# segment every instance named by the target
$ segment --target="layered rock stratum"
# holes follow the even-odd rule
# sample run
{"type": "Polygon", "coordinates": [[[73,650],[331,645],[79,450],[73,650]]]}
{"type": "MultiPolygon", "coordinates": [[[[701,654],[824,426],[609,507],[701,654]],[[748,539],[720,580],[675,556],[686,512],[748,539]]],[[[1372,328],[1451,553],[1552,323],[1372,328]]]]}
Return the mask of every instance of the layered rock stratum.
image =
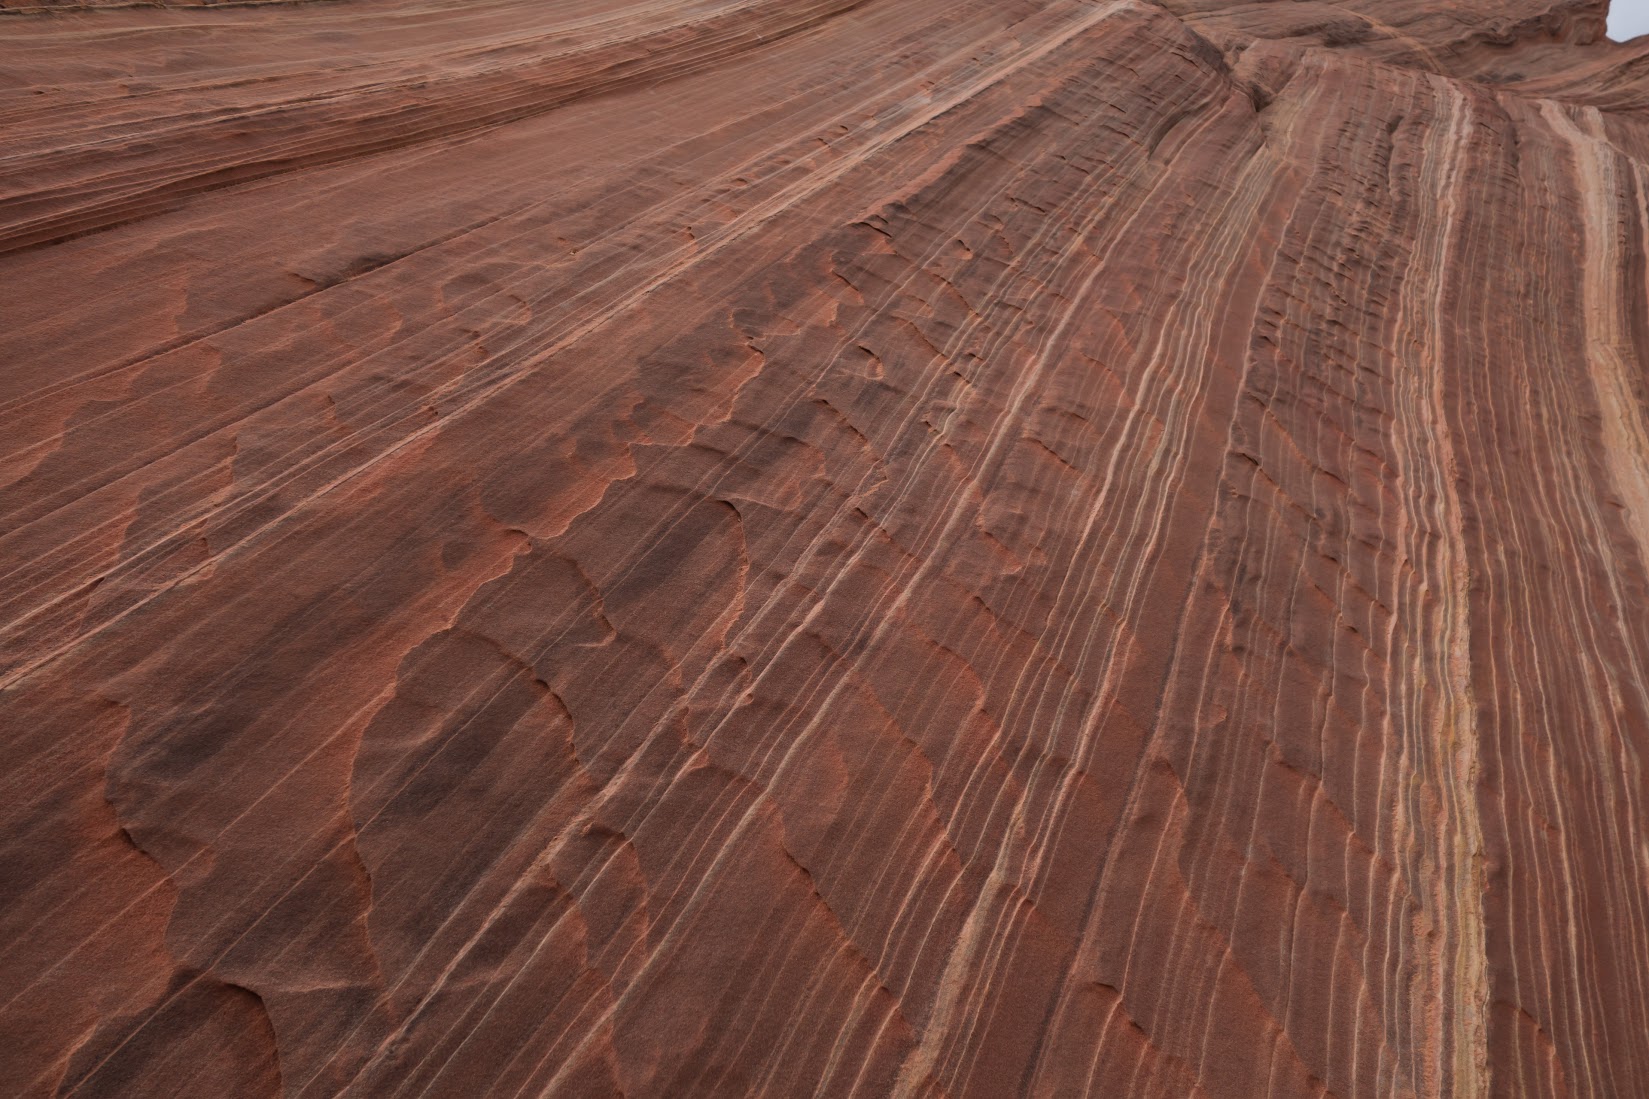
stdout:
{"type": "Polygon", "coordinates": [[[1606,42],[1601,2],[1106,0],[400,0],[139,6],[0,0],[0,823],[0,1094],[92,1096],[1649,1097],[1649,45],[1606,42]]]}

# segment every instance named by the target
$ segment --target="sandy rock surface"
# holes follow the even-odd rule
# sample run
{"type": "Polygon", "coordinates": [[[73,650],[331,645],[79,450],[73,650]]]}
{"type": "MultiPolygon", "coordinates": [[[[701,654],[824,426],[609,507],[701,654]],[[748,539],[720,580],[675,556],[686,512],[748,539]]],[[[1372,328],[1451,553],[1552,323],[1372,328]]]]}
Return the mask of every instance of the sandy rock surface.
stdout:
{"type": "Polygon", "coordinates": [[[3,1096],[406,1097],[1620,1097],[1649,1096],[1649,49],[1603,40],[1603,5],[1549,0],[467,0],[129,5],[0,0],[0,1079],[3,1096]]]}

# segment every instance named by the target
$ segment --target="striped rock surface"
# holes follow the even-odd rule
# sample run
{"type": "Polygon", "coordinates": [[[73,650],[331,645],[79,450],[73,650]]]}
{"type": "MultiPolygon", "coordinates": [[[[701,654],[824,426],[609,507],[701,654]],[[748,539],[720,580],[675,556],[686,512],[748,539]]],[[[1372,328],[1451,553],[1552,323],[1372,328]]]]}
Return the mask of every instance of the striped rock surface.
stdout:
{"type": "Polygon", "coordinates": [[[2,0],[0,82],[0,1094],[85,1096],[1640,1097],[1649,1081],[1649,46],[1608,43],[1592,0],[1163,0],[400,0],[143,6],[2,0]]]}

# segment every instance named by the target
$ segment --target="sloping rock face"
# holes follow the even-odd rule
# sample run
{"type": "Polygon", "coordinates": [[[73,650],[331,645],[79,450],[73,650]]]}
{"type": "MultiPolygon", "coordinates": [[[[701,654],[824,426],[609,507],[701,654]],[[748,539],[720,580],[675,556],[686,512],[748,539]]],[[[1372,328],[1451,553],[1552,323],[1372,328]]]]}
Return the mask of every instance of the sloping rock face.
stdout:
{"type": "Polygon", "coordinates": [[[1649,1093],[1649,48],[1602,41],[1603,5],[1531,0],[1224,3],[1219,0],[392,0],[116,8],[8,0],[0,25],[0,620],[0,1094],[101,1096],[1630,1097],[1649,1093]]]}

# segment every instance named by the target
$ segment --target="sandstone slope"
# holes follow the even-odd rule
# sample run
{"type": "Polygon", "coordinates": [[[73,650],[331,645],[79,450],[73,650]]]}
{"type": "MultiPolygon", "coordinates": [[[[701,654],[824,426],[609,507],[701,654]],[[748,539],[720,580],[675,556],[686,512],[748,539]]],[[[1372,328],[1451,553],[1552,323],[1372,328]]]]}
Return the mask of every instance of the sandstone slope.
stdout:
{"type": "Polygon", "coordinates": [[[0,1084],[0,1094],[97,1096],[1646,1097],[1649,1091],[1649,46],[1602,41],[1603,5],[1573,0],[468,0],[146,5],[0,2],[0,1084]]]}

